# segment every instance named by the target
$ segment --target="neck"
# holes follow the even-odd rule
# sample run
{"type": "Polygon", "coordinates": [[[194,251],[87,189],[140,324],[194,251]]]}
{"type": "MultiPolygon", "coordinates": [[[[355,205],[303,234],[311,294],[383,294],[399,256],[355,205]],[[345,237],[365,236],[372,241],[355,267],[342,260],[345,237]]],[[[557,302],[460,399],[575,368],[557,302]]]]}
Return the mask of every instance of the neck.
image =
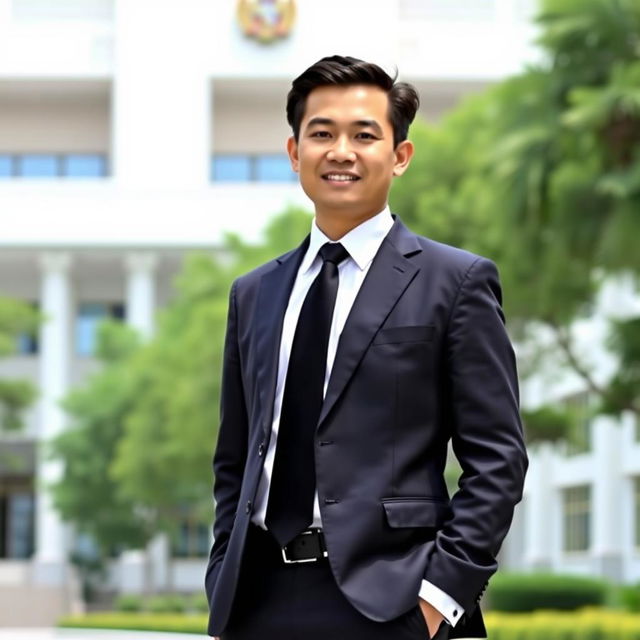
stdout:
{"type": "Polygon", "coordinates": [[[363,212],[359,214],[340,212],[323,212],[316,210],[316,224],[321,231],[332,241],[336,241],[367,220],[370,219],[382,211],[384,205],[377,210],[370,212],[363,212]]]}

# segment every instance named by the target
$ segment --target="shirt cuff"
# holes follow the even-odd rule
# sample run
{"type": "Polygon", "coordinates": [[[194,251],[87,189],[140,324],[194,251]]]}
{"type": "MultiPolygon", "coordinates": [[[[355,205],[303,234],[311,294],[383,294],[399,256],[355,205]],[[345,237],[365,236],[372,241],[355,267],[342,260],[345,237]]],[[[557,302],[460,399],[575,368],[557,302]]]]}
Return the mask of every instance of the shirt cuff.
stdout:
{"type": "Polygon", "coordinates": [[[436,609],[445,619],[448,624],[454,627],[463,614],[463,608],[457,602],[446,593],[430,582],[426,580],[422,580],[421,587],[419,593],[419,597],[426,601],[436,609]]]}

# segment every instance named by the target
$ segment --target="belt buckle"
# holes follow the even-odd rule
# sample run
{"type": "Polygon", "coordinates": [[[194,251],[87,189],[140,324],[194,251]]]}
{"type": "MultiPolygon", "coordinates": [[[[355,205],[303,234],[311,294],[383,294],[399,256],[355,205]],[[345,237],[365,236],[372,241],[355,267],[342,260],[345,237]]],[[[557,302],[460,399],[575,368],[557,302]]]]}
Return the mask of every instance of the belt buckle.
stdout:
{"type": "MultiPolygon", "coordinates": [[[[286,551],[286,546],[281,549],[282,556],[285,563],[288,564],[302,563],[315,562],[319,560],[319,557],[315,557],[302,559],[291,559],[287,558],[286,551]]],[[[312,535],[319,532],[316,530],[306,530],[297,535],[312,535]]],[[[326,549],[322,553],[322,557],[328,557],[328,553],[326,549]]]]}

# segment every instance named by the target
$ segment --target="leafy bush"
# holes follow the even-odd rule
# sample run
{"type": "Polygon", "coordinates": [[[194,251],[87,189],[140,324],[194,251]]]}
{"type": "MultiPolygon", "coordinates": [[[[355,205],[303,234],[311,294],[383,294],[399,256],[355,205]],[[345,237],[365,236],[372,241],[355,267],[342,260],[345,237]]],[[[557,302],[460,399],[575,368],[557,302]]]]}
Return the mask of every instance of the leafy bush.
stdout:
{"type": "Polygon", "coordinates": [[[129,594],[131,595],[122,595],[118,597],[115,601],[114,606],[117,611],[126,612],[138,612],[142,610],[143,606],[143,602],[140,596],[129,594]]]}
{"type": "Polygon", "coordinates": [[[498,611],[511,612],[528,612],[540,609],[557,610],[574,610],[582,607],[604,605],[607,596],[608,584],[602,580],[577,576],[536,573],[529,574],[499,574],[492,579],[488,595],[491,608],[498,611]]]}
{"type": "Polygon", "coordinates": [[[181,596],[171,595],[164,596],[158,596],[150,597],[147,601],[145,609],[151,613],[182,613],[186,611],[187,605],[185,598],[181,596]]]}
{"type": "Polygon", "coordinates": [[[188,602],[188,610],[200,613],[209,613],[209,607],[206,595],[202,593],[192,595],[188,602]]]}
{"type": "Polygon", "coordinates": [[[640,612],[640,583],[633,585],[627,585],[620,587],[619,594],[620,603],[626,611],[635,612],[640,612]]]}
{"type": "Polygon", "coordinates": [[[207,615],[160,614],[138,613],[111,613],[95,613],[82,616],[72,616],[61,619],[58,625],[59,627],[129,630],[145,631],[191,633],[205,636],[207,627],[207,615]]]}
{"type": "Polygon", "coordinates": [[[490,640],[640,640],[640,616],[612,610],[598,609],[586,609],[580,611],[570,612],[544,611],[526,614],[510,614],[491,612],[484,616],[490,640]]]}

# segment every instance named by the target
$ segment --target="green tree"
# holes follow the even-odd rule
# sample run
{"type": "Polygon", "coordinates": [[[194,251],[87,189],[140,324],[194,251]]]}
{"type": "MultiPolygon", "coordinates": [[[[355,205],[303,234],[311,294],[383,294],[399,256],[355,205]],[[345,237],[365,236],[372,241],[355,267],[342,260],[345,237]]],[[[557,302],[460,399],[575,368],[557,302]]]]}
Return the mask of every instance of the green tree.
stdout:
{"type": "MultiPolygon", "coordinates": [[[[41,319],[39,315],[30,305],[4,296],[0,296],[0,357],[15,353],[18,336],[22,335],[34,335],[41,319]]],[[[29,381],[4,378],[0,378],[0,431],[17,431],[23,426],[22,413],[35,400],[37,393],[35,388],[29,381]]]]}
{"type": "MultiPolygon", "coordinates": [[[[636,0],[542,0],[538,21],[541,31],[539,42],[546,54],[543,62],[465,101],[436,127],[417,122],[411,132],[419,147],[405,179],[392,191],[392,207],[417,229],[432,237],[487,255],[500,265],[510,330],[519,341],[529,343],[543,332],[553,337],[529,349],[529,362],[521,362],[522,371],[537,371],[548,356],[561,354],[563,361],[584,379],[586,387],[603,401],[602,408],[613,413],[637,409],[640,404],[639,378],[624,374],[623,369],[638,369],[638,354],[630,339],[637,319],[614,323],[609,346],[620,362],[620,373],[607,386],[598,383],[572,341],[572,322],[589,314],[602,282],[619,274],[631,274],[636,280],[640,271],[640,252],[636,249],[640,228],[640,7],[636,0]]],[[[559,408],[529,415],[530,432],[535,440],[568,432],[571,418],[561,420],[559,408]],[[558,425],[554,432],[549,421],[553,414],[558,425]]]]}
{"type": "Polygon", "coordinates": [[[157,532],[173,532],[185,512],[207,524],[211,516],[211,458],[217,435],[219,388],[229,288],[234,277],[290,249],[308,233],[310,214],[292,207],[269,223],[263,244],[246,245],[238,236],[229,235],[215,257],[201,252],[189,256],[176,282],[176,296],[159,315],[156,334],[151,341],[141,345],[128,328],[112,323],[102,325],[97,348],[102,368],[68,396],[64,404],[72,424],[53,442],[53,455],[64,463],[64,475],[52,489],[56,505],[65,519],[74,523],[77,530],[91,534],[103,555],[115,547],[141,547],[157,532]]]}

